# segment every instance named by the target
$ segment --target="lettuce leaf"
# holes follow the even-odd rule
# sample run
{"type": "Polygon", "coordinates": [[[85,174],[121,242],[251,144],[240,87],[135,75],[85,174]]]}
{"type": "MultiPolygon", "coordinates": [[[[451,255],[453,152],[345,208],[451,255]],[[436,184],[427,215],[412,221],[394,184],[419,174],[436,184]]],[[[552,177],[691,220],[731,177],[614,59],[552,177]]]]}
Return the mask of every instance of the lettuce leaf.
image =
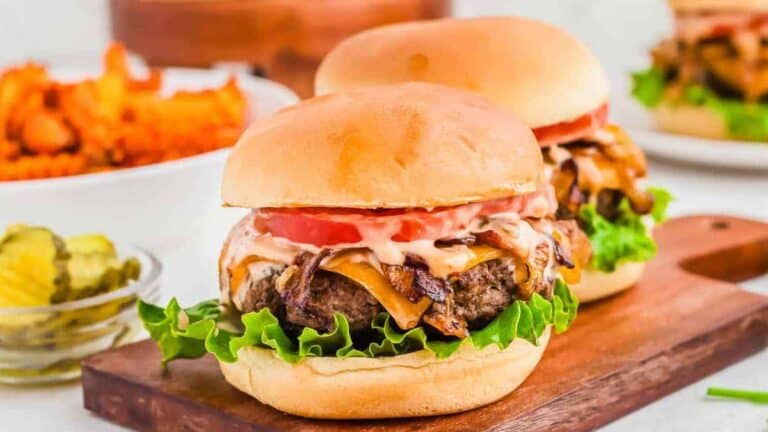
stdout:
{"type": "Polygon", "coordinates": [[[663,223],[667,218],[667,211],[669,205],[674,198],[668,190],[658,187],[649,187],[647,190],[654,196],[654,204],[650,214],[654,223],[657,224],[663,223]]]}
{"type": "MultiPolygon", "coordinates": [[[[591,267],[601,271],[608,272],[613,272],[621,261],[633,261],[638,262],[647,261],[654,257],[657,251],[657,246],[641,216],[634,212],[626,199],[619,204],[619,216],[613,221],[608,220],[598,213],[593,204],[585,205],[581,207],[579,216],[584,230],[591,242],[593,253],[590,263],[591,267]]],[[[649,192],[654,195],[654,205],[650,213],[653,220],[657,224],[663,222],[666,218],[666,210],[673,197],[669,192],[661,188],[649,188],[649,192]]]]}
{"type": "MultiPolygon", "coordinates": [[[[286,334],[277,318],[266,308],[259,311],[243,314],[240,318],[242,330],[236,332],[227,329],[225,316],[221,314],[216,300],[203,302],[191,308],[182,310],[175,298],[164,308],[139,301],[139,317],[161,350],[163,364],[179,358],[198,358],[209,352],[224,362],[235,362],[239,350],[244,347],[255,346],[274,349],[277,355],[286,362],[295,363],[307,357],[331,356],[340,358],[390,356],[422,350],[432,351],[439,358],[448,358],[466,341],[458,340],[430,340],[421,326],[403,332],[395,326],[389,314],[381,313],[372,320],[371,327],[375,339],[366,346],[355,345],[346,317],[341,314],[334,314],[335,326],[332,332],[322,333],[310,328],[304,328],[299,337],[293,338],[286,334]]],[[[478,350],[493,344],[504,350],[517,337],[535,344],[547,325],[552,325],[557,333],[566,332],[576,317],[578,302],[565,283],[557,280],[551,301],[535,293],[528,301],[516,300],[483,329],[471,332],[469,340],[478,350]]]]}
{"type": "Polygon", "coordinates": [[[195,342],[209,334],[216,321],[221,316],[217,300],[204,301],[192,307],[182,310],[175,298],[168,303],[165,309],[140,301],[138,305],[138,312],[151,338],[157,341],[161,351],[163,363],[176,358],[197,358],[205,354],[205,347],[195,342]],[[170,328],[179,329],[183,327],[184,332],[169,332],[170,328]],[[185,321],[184,325],[179,321],[185,321]]]}
{"type": "Polygon", "coordinates": [[[632,73],[632,96],[645,106],[649,108],[653,108],[661,102],[666,84],[665,73],[656,67],[652,67],[646,70],[632,73]]]}
{"type": "Polygon", "coordinates": [[[685,101],[693,105],[706,107],[720,114],[724,119],[729,133],[731,137],[754,141],[768,141],[768,105],[756,103],[746,103],[740,100],[719,98],[713,91],[701,86],[695,85],[686,88],[684,94],[685,101]]]}
{"type": "MultiPolygon", "coordinates": [[[[708,108],[719,114],[723,118],[729,134],[735,138],[753,141],[768,141],[768,104],[760,103],[747,103],[742,100],[722,98],[711,90],[700,85],[689,85],[684,89],[682,98],[679,102],[708,108]]],[[[646,70],[632,73],[632,96],[649,109],[659,105],[663,99],[665,89],[667,84],[664,72],[656,67],[652,67],[646,70]]]]}

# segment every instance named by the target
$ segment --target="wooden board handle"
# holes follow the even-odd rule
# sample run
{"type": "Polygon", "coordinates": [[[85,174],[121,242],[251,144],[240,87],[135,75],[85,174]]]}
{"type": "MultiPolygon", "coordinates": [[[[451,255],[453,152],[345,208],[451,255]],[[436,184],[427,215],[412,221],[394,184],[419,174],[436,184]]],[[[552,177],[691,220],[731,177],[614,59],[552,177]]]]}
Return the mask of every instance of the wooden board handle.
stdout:
{"type": "Polygon", "coordinates": [[[709,215],[705,216],[692,216],[673,219],[654,230],[654,237],[659,238],[659,249],[665,252],[651,262],[649,272],[655,269],[675,267],[687,273],[723,281],[738,282],[758,276],[768,272],[768,224],[753,220],[721,215],[709,215]]]}

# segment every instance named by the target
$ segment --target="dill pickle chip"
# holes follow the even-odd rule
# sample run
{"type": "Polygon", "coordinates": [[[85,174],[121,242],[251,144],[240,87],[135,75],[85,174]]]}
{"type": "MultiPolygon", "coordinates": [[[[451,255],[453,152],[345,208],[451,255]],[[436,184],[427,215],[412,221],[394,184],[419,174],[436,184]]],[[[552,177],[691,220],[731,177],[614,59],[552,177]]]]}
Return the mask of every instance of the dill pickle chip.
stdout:
{"type": "Polygon", "coordinates": [[[68,300],[73,300],[97,295],[108,291],[109,287],[103,283],[103,278],[121,264],[116,257],[99,254],[81,254],[73,253],[67,264],[70,277],[70,289],[68,293],[68,300]]]}
{"type": "Polygon", "coordinates": [[[113,243],[105,236],[101,234],[83,234],[70,237],[65,240],[67,250],[72,254],[82,254],[86,255],[99,254],[113,257],[117,260],[117,254],[113,243]]]}
{"type": "Polygon", "coordinates": [[[124,286],[131,280],[137,279],[140,271],[140,263],[134,258],[130,258],[123,262],[119,260],[114,246],[108,238],[102,235],[94,234],[88,234],[67,238],[66,244],[71,256],[67,266],[70,278],[70,288],[67,299],[74,300],[90,297],[114,290],[124,286]]]}
{"type": "Polygon", "coordinates": [[[51,231],[44,228],[15,225],[6,231],[0,242],[0,307],[14,307],[43,306],[61,301],[67,297],[68,279],[66,264],[68,254],[63,241],[51,231]]]}

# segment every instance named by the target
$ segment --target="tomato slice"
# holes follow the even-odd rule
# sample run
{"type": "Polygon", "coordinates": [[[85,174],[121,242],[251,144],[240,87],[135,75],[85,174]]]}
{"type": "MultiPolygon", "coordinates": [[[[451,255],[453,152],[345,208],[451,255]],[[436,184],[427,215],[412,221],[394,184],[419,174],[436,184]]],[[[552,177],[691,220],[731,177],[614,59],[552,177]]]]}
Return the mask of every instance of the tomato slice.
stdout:
{"type": "Polygon", "coordinates": [[[419,209],[391,209],[375,210],[328,208],[274,209],[255,209],[254,220],[258,231],[264,232],[299,243],[311,244],[319,247],[343,244],[352,244],[364,241],[386,241],[407,242],[426,239],[434,240],[448,237],[467,226],[478,216],[504,212],[513,212],[525,217],[541,217],[553,213],[556,207],[553,189],[548,185],[544,189],[525,195],[457,206],[438,208],[433,210],[419,209]]]}
{"type": "Polygon", "coordinates": [[[608,109],[608,104],[605,103],[593,111],[577,118],[571,121],[563,122],[536,128],[533,131],[538,141],[540,146],[545,147],[572,141],[589,136],[607,123],[608,109]]]}
{"type": "Polygon", "coordinates": [[[273,236],[282,237],[297,242],[306,243],[321,246],[328,246],[345,243],[355,243],[360,242],[362,238],[355,225],[351,224],[316,218],[311,215],[297,212],[270,212],[268,217],[256,217],[257,223],[261,223],[260,230],[270,232],[273,236]]]}

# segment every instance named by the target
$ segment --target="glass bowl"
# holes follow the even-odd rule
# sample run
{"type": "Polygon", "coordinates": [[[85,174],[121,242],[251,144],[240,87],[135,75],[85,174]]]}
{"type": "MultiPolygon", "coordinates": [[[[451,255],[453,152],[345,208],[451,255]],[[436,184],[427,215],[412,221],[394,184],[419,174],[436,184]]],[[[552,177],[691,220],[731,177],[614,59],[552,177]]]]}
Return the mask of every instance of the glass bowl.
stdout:
{"type": "Polygon", "coordinates": [[[159,299],[161,264],[154,256],[142,249],[134,247],[118,247],[120,257],[136,257],[141,262],[141,274],[139,280],[117,290],[96,296],[48,306],[11,308],[0,308],[0,382],[11,384],[29,384],[50,383],[73,379],[80,376],[80,361],[97,352],[131,342],[136,338],[141,327],[138,319],[136,303],[138,299],[155,302],[159,299]]]}

